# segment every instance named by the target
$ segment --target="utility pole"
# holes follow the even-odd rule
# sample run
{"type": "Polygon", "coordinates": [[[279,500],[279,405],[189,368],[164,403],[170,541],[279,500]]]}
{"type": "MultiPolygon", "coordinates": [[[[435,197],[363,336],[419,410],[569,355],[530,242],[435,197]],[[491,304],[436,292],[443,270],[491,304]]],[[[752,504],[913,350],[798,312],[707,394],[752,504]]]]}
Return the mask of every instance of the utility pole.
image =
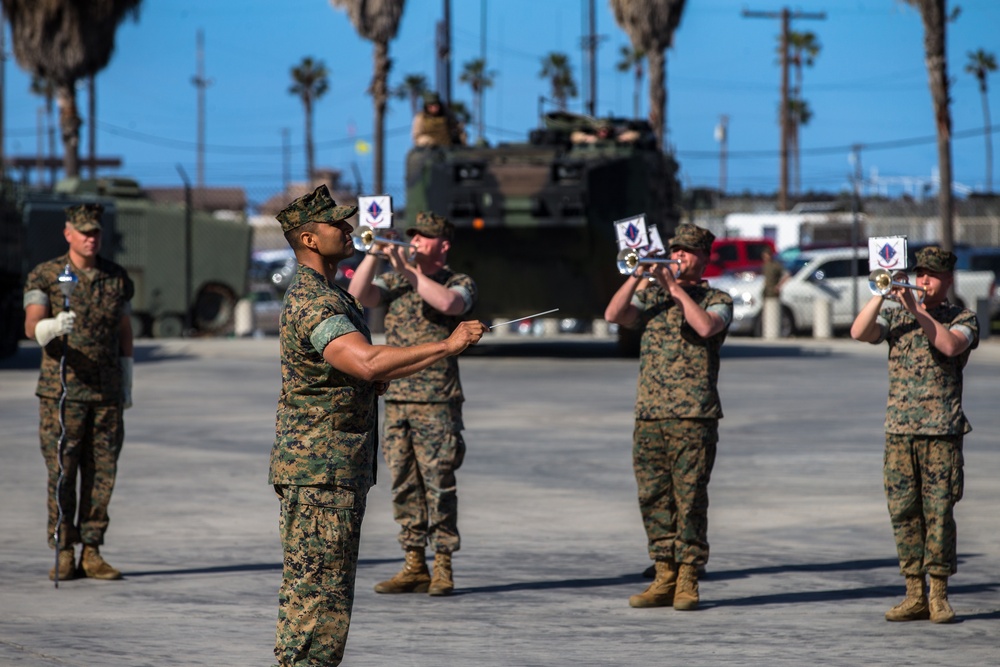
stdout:
{"type": "Polygon", "coordinates": [[[588,71],[587,112],[591,117],[596,116],[597,81],[596,52],[600,37],[596,33],[595,0],[588,0],[588,25],[587,34],[582,40],[588,71]]]}
{"type": "Polygon", "coordinates": [[[2,3],[0,3],[0,179],[5,175],[5,161],[4,142],[5,126],[4,122],[5,98],[5,75],[6,53],[6,23],[3,11],[2,3]]]}
{"type": "MultiPolygon", "coordinates": [[[[483,75],[486,76],[486,28],[487,0],[481,0],[480,7],[480,17],[481,21],[480,32],[480,57],[483,64],[483,75]]],[[[485,98],[486,90],[483,86],[478,96],[478,107],[477,111],[478,125],[478,140],[481,144],[485,144],[484,134],[485,126],[485,98]]]]}
{"type": "MultiPolygon", "coordinates": [[[[853,184],[851,241],[852,249],[860,246],[860,220],[862,171],[861,158],[861,151],[863,147],[861,144],[854,144],[849,159],[854,168],[850,178],[853,184]]],[[[853,289],[852,294],[852,312],[855,319],[860,311],[860,306],[858,294],[858,289],[853,289]]],[[[852,264],[851,276],[853,285],[857,285],[858,279],[858,264],[855,260],[852,264]]]]}
{"type": "Polygon", "coordinates": [[[451,77],[450,0],[443,0],[443,20],[437,24],[437,66],[436,70],[437,84],[437,90],[447,108],[451,105],[451,77]]]}
{"type": "Polygon", "coordinates": [[[743,18],[754,18],[781,19],[781,37],[780,46],[781,72],[780,105],[779,109],[780,141],[780,155],[778,211],[788,211],[788,197],[789,175],[788,162],[790,127],[788,107],[789,99],[789,36],[791,19],[808,19],[825,20],[826,16],[825,12],[803,12],[799,10],[792,11],[785,7],[780,12],[743,10],[742,14],[743,18]]]}
{"type": "Polygon", "coordinates": [[[727,165],[728,143],[728,126],[729,116],[724,114],[720,116],[719,124],[715,128],[715,139],[720,143],[720,154],[719,191],[720,195],[725,194],[727,183],[727,165]]]}
{"type": "Polygon", "coordinates": [[[88,78],[88,143],[89,153],[88,164],[89,174],[91,179],[96,179],[96,94],[95,75],[91,74],[88,78]]]}
{"type": "Polygon", "coordinates": [[[290,147],[289,128],[282,128],[282,144],[283,166],[282,180],[283,184],[283,193],[287,199],[289,193],[290,173],[290,147]]]}
{"type": "Polygon", "coordinates": [[[197,174],[197,186],[200,191],[204,186],[205,124],[206,89],[213,82],[205,77],[204,68],[204,38],[203,31],[199,29],[196,38],[196,53],[197,73],[192,79],[192,83],[197,89],[197,174]]]}

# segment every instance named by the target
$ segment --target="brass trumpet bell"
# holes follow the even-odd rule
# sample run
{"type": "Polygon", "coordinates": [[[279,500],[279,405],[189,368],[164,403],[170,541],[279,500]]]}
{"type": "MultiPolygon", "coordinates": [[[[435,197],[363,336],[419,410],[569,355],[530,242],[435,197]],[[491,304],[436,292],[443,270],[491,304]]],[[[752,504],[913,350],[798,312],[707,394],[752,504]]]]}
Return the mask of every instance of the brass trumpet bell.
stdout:
{"type": "Polygon", "coordinates": [[[375,255],[384,256],[379,253],[371,251],[379,244],[389,244],[404,247],[408,249],[408,261],[411,261],[415,255],[416,249],[414,245],[397,239],[386,237],[381,237],[376,234],[376,230],[371,227],[365,225],[361,225],[352,233],[352,243],[357,251],[375,255]]]}
{"type": "Polygon", "coordinates": [[[636,251],[632,250],[626,248],[619,252],[617,258],[617,266],[620,274],[632,276],[640,265],[665,264],[672,264],[677,265],[675,276],[680,272],[680,260],[660,258],[641,258],[636,251]]]}
{"type": "Polygon", "coordinates": [[[906,282],[893,280],[894,276],[888,271],[884,269],[876,269],[869,274],[869,286],[872,293],[891,299],[896,300],[891,294],[894,288],[910,289],[921,292],[919,303],[923,303],[926,292],[924,288],[906,282]]]}

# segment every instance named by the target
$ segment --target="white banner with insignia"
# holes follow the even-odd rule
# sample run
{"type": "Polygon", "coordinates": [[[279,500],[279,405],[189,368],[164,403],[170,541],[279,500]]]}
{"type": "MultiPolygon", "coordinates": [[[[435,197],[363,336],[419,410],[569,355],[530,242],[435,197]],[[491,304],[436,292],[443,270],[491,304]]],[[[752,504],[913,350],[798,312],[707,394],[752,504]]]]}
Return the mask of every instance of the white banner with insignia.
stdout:
{"type": "Polygon", "coordinates": [[[646,248],[650,242],[644,214],[629,218],[618,220],[613,223],[615,227],[618,246],[619,251],[626,249],[637,250],[646,248]]]}
{"type": "Polygon", "coordinates": [[[891,272],[906,269],[908,261],[907,246],[907,236],[891,236],[889,237],[869,237],[869,270],[884,269],[891,272]]]}
{"type": "Polygon", "coordinates": [[[359,224],[378,229],[392,228],[392,207],[390,195],[378,195],[374,196],[358,196],[359,220],[359,224]]]}

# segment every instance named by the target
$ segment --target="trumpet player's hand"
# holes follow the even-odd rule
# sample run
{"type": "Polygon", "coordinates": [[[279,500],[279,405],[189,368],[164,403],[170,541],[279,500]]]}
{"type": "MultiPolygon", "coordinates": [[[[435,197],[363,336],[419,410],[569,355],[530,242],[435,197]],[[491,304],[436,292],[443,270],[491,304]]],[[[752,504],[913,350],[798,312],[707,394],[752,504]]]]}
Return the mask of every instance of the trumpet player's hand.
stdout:
{"type": "Polygon", "coordinates": [[[416,273],[419,269],[415,266],[408,263],[407,258],[408,249],[404,246],[392,245],[386,246],[385,253],[394,271],[401,275],[411,282],[416,279],[416,273]]]}
{"type": "Polygon", "coordinates": [[[678,286],[674,273],[674,265],[670,264],[653,264],[649,269],[651,274],[667,292],[672,294],[675,287],[678,286]]]}
{"type": "Polygon", "coordinates": [[[484,334],[488,331],[488,327],[480,321],[473,320],[462,322],[445,341],[448,347],[450,357],[459,354],[469,346],[478,343],[484,334]]]}

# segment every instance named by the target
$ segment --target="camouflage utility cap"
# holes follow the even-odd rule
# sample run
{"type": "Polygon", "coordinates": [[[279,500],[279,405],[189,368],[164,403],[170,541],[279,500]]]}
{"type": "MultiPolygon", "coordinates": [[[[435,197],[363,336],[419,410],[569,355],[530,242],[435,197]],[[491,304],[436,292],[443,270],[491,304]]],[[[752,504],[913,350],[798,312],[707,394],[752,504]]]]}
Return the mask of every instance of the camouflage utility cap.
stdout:
{"type": "Polygon", "coordinates": [[[283,232],[288,232],[310,222],[323,222],[332,223],[348,219],[357,213],[357,206],[338,206],[331,196],[326,185],[321,185],[314,192],[295,199],[275,217],[280,223],[283,232]]]}
{"type": "Polygon", "coordinates": [[[88,203],[65,208],[68,223],[76,230],[82,232],[88,232],[102,229],[100,220],[104,211],[103,205],[95,203],[88,203]]]}
{"type": "Polygon", "coordinates": [[[922,269],[933,272],[942,273],[953,271],[957,260],[956,255],[946,251],[939,247],[931,246],[917,251],[915,256],[916,262],[913,270],[922,269]]]}
{"type": "Polygon", "coordinates": [[[423,95],[423,101],[425,105],[437,104],[441,106],[441,100],[437,92],[431,91],[426,91],[423,95]]]}
{"type": "Polygon", "coordinates": [[[712,245],[715,239],[715,235],[708,230],[689,224],[682,224],[677,227],[674,235],[669,242],[669,249],[680,248],[692,251],[710,253],[712,245]]]}
{"type": "Polygon", "coordinates": [[[447,218],[430,212],[419,212],[416,217],[415,224],[406,230],[408,237],[418,233],[426,238],[443,238],[450,241],[453,237],[454,233],[454,226],[447,218]]]}

